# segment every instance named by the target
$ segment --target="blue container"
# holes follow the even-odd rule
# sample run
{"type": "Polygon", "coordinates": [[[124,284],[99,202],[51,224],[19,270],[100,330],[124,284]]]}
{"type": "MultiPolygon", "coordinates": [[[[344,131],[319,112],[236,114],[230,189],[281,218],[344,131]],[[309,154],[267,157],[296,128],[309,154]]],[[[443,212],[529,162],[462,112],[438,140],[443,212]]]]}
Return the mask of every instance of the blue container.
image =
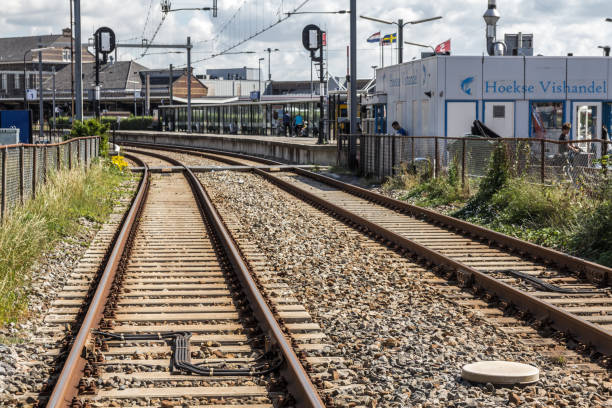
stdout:
{"type": "Polygon", "coordinates": [[[32,131],[31,112],[27,110],[11,110],[9,111],[0,111],[0,128],[10,128],[14,126],[20,130],[19,135],[19,143],[30,144],[32,143],[32,131]]]}

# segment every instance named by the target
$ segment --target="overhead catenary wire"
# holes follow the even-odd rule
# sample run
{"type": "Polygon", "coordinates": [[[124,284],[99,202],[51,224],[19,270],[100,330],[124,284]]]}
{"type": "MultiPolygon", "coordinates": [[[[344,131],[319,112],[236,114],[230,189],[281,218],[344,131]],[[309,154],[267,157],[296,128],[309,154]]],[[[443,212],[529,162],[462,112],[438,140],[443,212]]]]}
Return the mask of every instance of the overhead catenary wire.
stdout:
{"type": "MultiPolygon", "coordinates": [[[[270,30],[279,24],[291,17],[291,12],[284,16],[286,17],[279,18],[279,20],[266,27],[259,30],[245,38],[222,50],[208,57],[192,61],[192,65],[198,63],[206,61],[226,54],[243,44],[256,37],[270,30]]],[[[292,12],[297,11],[306,5],[310,0],[303,0],[292,12]]],[[[235,13],[234,16],[235,16],[239,13],[235,13]]]]}
{"type": "Polygon", "coordinates": [[[167,16],[166,14],[162,14],[162,18],[155,31],[153,34],[152,38],[148,41],[147,42],[147,46],[143,52],[141,56],[142,57],[146,56],[151,44],[153,44],[155,39],[165,20],[167,16]]]}
{"type": "Polygon", "coordinates": [[[150,18],[152,8],[154,0],[150,0],[149,6],[148,9],[146,16],[145,23],[143,27],[143,29],[141,37],[143,40],[145,37],[146,29],[148,25],[150,18]]]}

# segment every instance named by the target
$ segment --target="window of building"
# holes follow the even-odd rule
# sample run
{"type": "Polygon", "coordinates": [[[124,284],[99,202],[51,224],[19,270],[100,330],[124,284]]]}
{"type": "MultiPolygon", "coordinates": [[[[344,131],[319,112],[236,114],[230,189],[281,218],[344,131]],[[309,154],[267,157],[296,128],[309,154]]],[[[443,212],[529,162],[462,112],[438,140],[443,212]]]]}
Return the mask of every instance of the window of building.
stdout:
{"type": "Polygon", "coordinates": [[[21,88],[20,83],[20,74],[15,74],[14,77],[14,87],[15,89],[19,89],[21,88]]]}
{"type": "Polygon", "coordinates": [[[2,88],[0,89],[6,90],[8,89],[7,85],[7,74],[2,74],[1,77],[1,84],[2,88]]]}
{"type": "Polygon", "coordinates": [[[493,118],[501,118],[501,119],[505,118],[505,105],[494,105],[493,108],[493,118]]]}
{"type": "Polygon", "coordinates": [[[557,138],[561,132],[563,121],[563,116],[564,106],[563,102],[532,102],[531,109],[531,123],[531,134],[533,137],[542,138],[553,139],[557,138]]]}
{"type": "Polygon", "coordinates": [[[70,62],[71,60],[71,53],[69,48],[66,48],[62,50],[62,61],[65,62],[70,62]]]}

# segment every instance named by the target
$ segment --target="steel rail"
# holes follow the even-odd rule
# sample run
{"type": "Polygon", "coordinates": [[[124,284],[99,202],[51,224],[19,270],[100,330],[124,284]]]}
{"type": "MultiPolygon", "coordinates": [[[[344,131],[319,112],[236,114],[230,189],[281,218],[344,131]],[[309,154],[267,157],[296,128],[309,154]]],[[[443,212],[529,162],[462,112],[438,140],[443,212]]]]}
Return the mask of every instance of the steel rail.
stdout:
{"type": "MultiPolygon", "coordinates": [[[[363,188],[303,169],[296,168],[292,171],[298,174],[338,188],[345,192],[397,211],[410,214],[416,217],[422,217],[429,221],[474,239],[482,239],[488,241],[490,245],[494,243],[503,248],[519,252],[523,258],[527,255],[555,265],[560,269],[564,269],[582,274],[589,282],[600,285],[612,286],[612,269],[580,258],[513,237],[449,216],[424,208],[381,195],[363,188]]],[[[147,146],[155,146],[188,154],[194,152],[209,154],[208,158],[224,161],[216,155],[222,155],[256,161],[272,165],[279,165],[283,163],[243,154],[191,147],[178,147],[170,145],[128,142],[134,145],[147,146]]],[[[238,160],[224,159],[229,164],[241,164],[238,160]]]]}
{"type": "Polygon", "coordinates": [[[315,204],[335,214],[339,217],[358,225],[375,234],[439,267],[443,267],[456,273],[459,279],[466,284],[473,284],[512,304],[521,310],[528,312],[535,318],[541,321],[550,322],[553,327],[560,331],[571,335],[605,355],[612,356],[612,334],[593,324],[573,314],[564,311],[560,308],[539,299],[460,262],[454,260],[440,253],[414,241],[391,231],[380,225],[368,220],[276,176],[268,172],[255,169],[254,172],[291,193],[315,204]]]}
{"type": "MultiPolygon", "coordinates": [[[[456,273],[459,279],[467,283],[472,283],[484,289],[521,310],[528,312],[536,319],[548,322],[556,329],[571,335],[605,355],[612,356],[612,334],[576,315],[563,311],[562,309],[502,282],[488,275],[396,233],[336,205],[272,174],[255,168],[253,172],[276,184],[293,194],[303,198],[335,214],[345,220],[352,222],[435,265],[441,266],[456,273]]],[[[392,209],[410,213],[414,216],[427,218],[435,223],[442,224],[471,235],[490,240],[502,246],[521,251],[535,257],[541,257],[565,268],[574,267],[580,270],[603,275],[606,280],[610,278],[612,269],[511,237],[450,217],[425,209],[407,204],[334,179],[301,169],[293,169],[295,173],[338,188],[346,192],[392,209]]],[[[186,154],[190,150],[178,149],[186,154]]],[[[249,161],[257,159],[248,156],[249,161]]],[[[232,154],[235,158],[240,155],[232,154]]]]}
{"type": "Polygon", "coordinates": [[[219,239],[249,301],[251,307],[258,321],[271,341],[280,349],[285,361],[280,370],[287,383],[288,389],[295,399],[297,407],[320,408],[326,407],[287,338],[286,337],[254,280],[241,252],[205,189],[193,172],[186,166],[174,159],[157,153],[131,150],[133,152],[165,160],[175,165],[183,167],[186,176],[197,198],[205,217],[207,218],[219,239]]]}
{"type": "Polygon", "coordinates": [[[372,192],[363,188],[341,182],[332,178],[302,169],[293,169],[296,173],[301,175],[338,188],[348,193],[394,210],[408,213],[416,217],[423,217],[429,220],[455,230],[466,235],[491,241],[504,248],[512,249],[524,254],[550,262],[562,269],[584,273],[586,278],[590,281],[597,284],[612,285],[612,269],[598,264],[516,238],[452,217],[424,208],[416,206],[372,192]]]}
{"type": "MultiPolygon", "coordinates": [[[[131,204],[129,212],[122,222],[120,232],[117,237],[89,307],[58,378],[46,406],[50,408],[69,407],[74,399],[78,394],[78,383],[82,376],[86,361],[84,357],[86,353],[86,347],[92,335],[92,330],[98,328],[113,281],[130,237],[134,233],[134,229],[138,215],[142,209],[145,202],[150,184],[150,175],[148,171],[148,166],[142,163],[145,168],[137,193],[131,204]]],[[[128,157],[132,160],[139,161],[136,157],[128,157]]]]}

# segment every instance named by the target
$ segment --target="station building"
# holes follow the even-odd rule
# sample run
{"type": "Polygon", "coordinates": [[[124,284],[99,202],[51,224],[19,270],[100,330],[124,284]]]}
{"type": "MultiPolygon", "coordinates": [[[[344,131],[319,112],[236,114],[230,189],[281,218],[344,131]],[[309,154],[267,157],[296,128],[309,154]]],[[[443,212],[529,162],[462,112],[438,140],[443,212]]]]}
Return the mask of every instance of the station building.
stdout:
{"type": "Polygon", "coordinates": [[[411,135],[457,137],[470,133],[473,121],[477,119],[503,137],[558,139],[563,122],[572,122],[571,138],[576,140],[601,138],[603,124],[608,130],[612,120],[612,60],[608,57],[486,56],[432,56],[432,57],[383,68],[377,70],[377,92],[366,101],[372,106],[378,125],[371,129],[378,133],[391,129],[391,122],[398,121],[411,135]]]}

